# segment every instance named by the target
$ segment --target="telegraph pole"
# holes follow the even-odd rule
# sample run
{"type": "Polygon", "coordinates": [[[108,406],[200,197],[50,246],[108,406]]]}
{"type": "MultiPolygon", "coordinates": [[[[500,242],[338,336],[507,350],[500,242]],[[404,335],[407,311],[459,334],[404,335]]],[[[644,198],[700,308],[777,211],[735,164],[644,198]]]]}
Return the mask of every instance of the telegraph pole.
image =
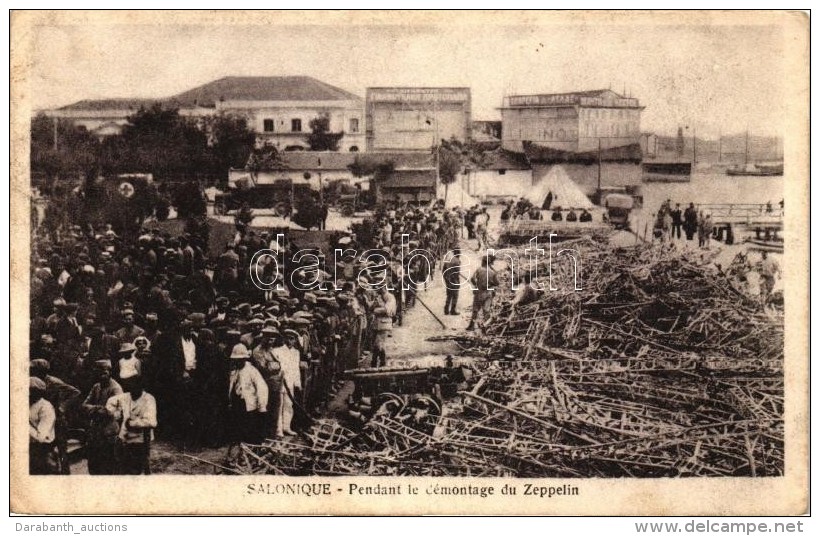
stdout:
{"type": "Polygon", "coordinates": [[[597,164],[598,164],[597,169],[597,182],[598,200],[599,205],[601,201],[601,139],[599,136],[598,141],[597,164]]]}
{"type": "Polygon", "coordinates": [[[697,164],[697,154],[696,145],[697,141],[696,134],[696,127],[693,126],[693,164],[697,164]]]}
{"type": "Polygon", "coordinates": [[[719,162],[722,162],[722,131],[719,131],[719,162]]]}
{"type": "Polygon", "coordinates": [[[318,164],[319,188],[320,200],[320,204],[323,204],[323,189],[322,170],[321,172],[322,166],[321,159],[317,157],[318,164]]]}

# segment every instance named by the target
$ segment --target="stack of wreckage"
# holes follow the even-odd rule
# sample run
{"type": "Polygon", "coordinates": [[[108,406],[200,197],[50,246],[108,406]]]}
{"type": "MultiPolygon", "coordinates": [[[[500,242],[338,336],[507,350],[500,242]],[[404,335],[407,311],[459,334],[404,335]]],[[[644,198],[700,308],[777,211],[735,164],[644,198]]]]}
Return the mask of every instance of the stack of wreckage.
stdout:
{"type": "MultiPolygon", "coordinates": [[[[444,367],[464,372],[446,376],[458,382],[455,388],[441,384],[441,373],[427,375],[428,383],[414,381],[415,394],[388,392],[356,399],[351,419],[323,419],[295,442],[271,441],[263,445],[243,445],[233,470],[246,474],[585,477],[774,476],[784,472],[783,370],[784,328],[781,313],[763,308],[758,301],[735,287],[734,265],[722,270],[704,258],[694,260],[660,245],[617,250],[589,239],[563,243],[562,248],[575,248],[581,261],[580,291],[574,290],[572,262],[553,260],[553,287],[528,304],[511,309],[508,272],[493,315],[482,333],[440,337],[455,340],[473,359],[467,365],[450,362],[444,367]]],[[[548,274],[548,258],[538,263],[539,276],[548,274]]],[[[400,383],[379,383],[385,390],[400,383]]]]}

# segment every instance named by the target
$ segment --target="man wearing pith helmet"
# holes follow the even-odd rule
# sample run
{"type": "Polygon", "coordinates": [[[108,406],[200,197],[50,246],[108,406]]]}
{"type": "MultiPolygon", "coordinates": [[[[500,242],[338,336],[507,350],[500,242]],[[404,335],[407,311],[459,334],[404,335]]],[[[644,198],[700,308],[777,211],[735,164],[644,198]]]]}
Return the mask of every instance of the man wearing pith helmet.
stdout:
{"type": "Polygon", "coordinates": [[[230,435],[231,448],[240,442],[259,443],[263,437],[264,431],[262,420],[267,412],[269,391],[264,379],[257,368],[251,362],[251,353],[243,343],[237,343],[233,348],[230,355],[229,396],[229,421],[232,427],[230,435]]]}

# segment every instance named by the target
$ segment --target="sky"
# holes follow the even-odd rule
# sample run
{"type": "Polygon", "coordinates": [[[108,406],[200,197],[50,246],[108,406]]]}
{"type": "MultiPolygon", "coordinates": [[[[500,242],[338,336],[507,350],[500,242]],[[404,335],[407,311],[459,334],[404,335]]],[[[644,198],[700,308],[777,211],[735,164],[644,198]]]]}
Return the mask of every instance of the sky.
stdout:
{"type": "Polygon", "coordinates": [[[503,96],[513,94],[552,93],[608,88],[639,99],[644,107],[641,130],[673,135],[679,125],[695,128],[699,136],[708,137],[749,131],[759,135],[780,135],[785,96],[782,26],[671,25],[579,24],[544,24],[542,20],[525,24],[323,25],[248,25],[234,22],[230,25],[104,24],[38,26],[34,37],[32,95],[34,109],[47,109],[89,98],[166,97],[224,76],[307,75],[363,96],[368,86],[464,86],[471,87],[473,119],[497,120],[503,96]]]}

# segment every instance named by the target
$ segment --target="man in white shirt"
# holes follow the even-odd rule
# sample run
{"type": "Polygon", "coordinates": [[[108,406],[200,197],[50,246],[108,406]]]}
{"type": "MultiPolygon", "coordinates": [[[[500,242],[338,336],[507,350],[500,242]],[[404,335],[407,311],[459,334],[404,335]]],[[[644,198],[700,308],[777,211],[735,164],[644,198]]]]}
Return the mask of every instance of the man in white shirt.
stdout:
{"type": "Polygon", "coordinates": [[[45,399],[46,385],[40,378],[32,377],[30,381],[30,407],[29,422],[30,426],[29,459],[29,471],[31,475],[55,474],[50,462],[51,455],[54,449],[56,416],[55,410],[52,404],[45,399]]]}
{"type": "Polygon", "coordinates": [[[188,331],[183,333],[180,340],[184,361],[184,375],[191,375],[196,369],[197,365],[196,350],[196,345],[189,329],[188,331]]]}
{"type": "Polygon", "coordinates": [[[243,343],[234,345],[230,357],[231,368],[228,387],[230,419],[233,430],[228,453],[229,458],[234,446],[240,442],[259,443],[266,435],[266,428],[263,421],[267,415],[268,404],[270,395],[268,385],[260,372],[251,362],[251,354],[243,343]]]}
{"type": "Polygon", "coordinates": [[[118,371],[118,377],[121,381],[123,385],[126,385],[126,391],[129,380],[141,375],[142,362],[136,356],[136,346],[132,343],[122,343],[118,352],[119,359],[117,363],[118,371]]]}
{"type": "Polygon", "coordinates": [[[119,473],[136,475],[143,474],[150,474],[149,458],[150,454],[150,443],[153,439],[153,429],[157,427],[157,419],[156,402],[152,395],[144,391],[141,379],[137,377],[131,381],[130,392],[111,397],[106,403],[106,409],[119,423],[119,429],[118,438],[121,444],[120,469],[119,473]]]}
{"type": "Polygon", "coordinates": [[[282,370],[282,385],[280,393],[279,415],[277,425],[277,437],[283,437],[283,435],[296,435],[291,426],[293,415],[293,401],[296,395],[296,391],[301,389],[300,353],[295,344],[299,337],[298,333],[291,329],[286,329],[283,333],[286,343],[275,348],[273,352],[275,357],[280,363],[282,370]]]}

